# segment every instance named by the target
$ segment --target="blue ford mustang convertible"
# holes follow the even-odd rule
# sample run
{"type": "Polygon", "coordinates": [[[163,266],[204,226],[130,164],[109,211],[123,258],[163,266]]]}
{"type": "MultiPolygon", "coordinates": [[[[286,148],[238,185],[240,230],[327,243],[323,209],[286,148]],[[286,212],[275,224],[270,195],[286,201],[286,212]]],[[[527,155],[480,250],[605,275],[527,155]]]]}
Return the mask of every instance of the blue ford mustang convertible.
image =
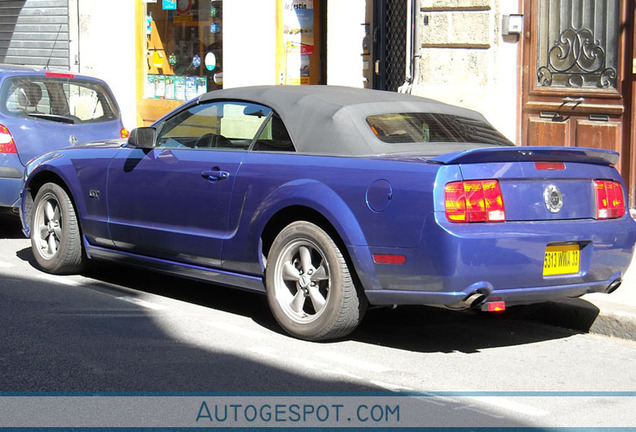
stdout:
{"type": "Polygon", "coordinates": [[[34,258],[43,270],[58,274],[80,272],[87,259],[108,259],[228,286],[266,293],[272,313],[285,331],[299,338],[317,340],[343,337],[358,325],[369,305],[415,304],[490,310],[598,292],[611,292],[617,288],[634,252],[636,224],[627,211],[623,181],[614,167],[618,154],[596,149],[513,146],[477,113],[414,96],[368,90],[323,86],[268,86],[214,91],[189,102],[149,127],[135,129],[128,140],[92,143],[52,152],[31,161],[26,168],[21,213],[25,233],[31,237],[34,258]]]}

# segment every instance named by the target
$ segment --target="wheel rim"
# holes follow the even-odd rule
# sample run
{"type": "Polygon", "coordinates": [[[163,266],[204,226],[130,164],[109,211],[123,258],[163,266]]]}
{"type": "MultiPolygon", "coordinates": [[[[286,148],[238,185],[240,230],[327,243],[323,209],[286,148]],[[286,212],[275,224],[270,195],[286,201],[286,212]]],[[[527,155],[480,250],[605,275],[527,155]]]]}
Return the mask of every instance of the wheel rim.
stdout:
{"type": "Polygon", "coordinates": [[[324,311],[329,300],[331,281],[331,275],[328,262],[322,249],[314,243],[308,240],[297,240],[286,245],[279,256],[275,266],[275,280],[274,287],[276,300],[285,314],[294,321],[300,323],[307,323],[316,320],[324,311]]]}
{"type": "Polygon", "coordinates": [[[59,202],[55,196],[51,194],[46,194],[40,201],[36,209],[34,216],[34,227],[33,232],[34,240],[40,255],[46,259],[50,259],[55,256],[59,249],[62,238],[62,217],[59,202]]]}

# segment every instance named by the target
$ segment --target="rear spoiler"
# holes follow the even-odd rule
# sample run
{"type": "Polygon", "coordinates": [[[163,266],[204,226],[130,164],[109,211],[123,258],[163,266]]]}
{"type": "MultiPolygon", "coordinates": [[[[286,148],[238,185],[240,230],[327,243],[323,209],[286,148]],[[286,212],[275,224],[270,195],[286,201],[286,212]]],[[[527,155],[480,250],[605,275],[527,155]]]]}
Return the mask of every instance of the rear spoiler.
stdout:
{"type": "Polygon", "coordinates": [[[516,146],[514,147],[501,147],[481,148],[446,154],[430,158],[429,162],[444,164],[461,164],[503,162],[519,162],[524,161],[547,162],[569,162],[586,163],[600,165],[615,165],[619,160],[619,153],[610,150],[574,147],[532,147],[516,146]]]}

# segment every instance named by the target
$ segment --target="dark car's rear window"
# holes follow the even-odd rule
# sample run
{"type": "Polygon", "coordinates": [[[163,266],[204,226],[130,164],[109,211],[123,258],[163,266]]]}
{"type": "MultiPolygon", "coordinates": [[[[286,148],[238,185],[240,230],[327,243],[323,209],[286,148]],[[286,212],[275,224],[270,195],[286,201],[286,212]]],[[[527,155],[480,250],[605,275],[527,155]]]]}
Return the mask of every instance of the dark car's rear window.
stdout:
{"type": "Polygon", "coordinates": [[[29,116],[48,120],[74,124],[99,122],[115,120],[120,117],[114,98],[108,89],[99,82],[75,78],[65,78],[41,76],[20,76],[10,78],[6,81],[1,93],[0,109],[6,114],[17,116],[29,116]]]}
{"type": "Polygon", "coordinates": [[[475,143],[505,146],[512,146],[513,144],[487,122],[469,118],[446,114],[434,113],[392,113],[369,116],[365,119],[377,138],[386,143],[398,144],[417,143],[475,143]]]}

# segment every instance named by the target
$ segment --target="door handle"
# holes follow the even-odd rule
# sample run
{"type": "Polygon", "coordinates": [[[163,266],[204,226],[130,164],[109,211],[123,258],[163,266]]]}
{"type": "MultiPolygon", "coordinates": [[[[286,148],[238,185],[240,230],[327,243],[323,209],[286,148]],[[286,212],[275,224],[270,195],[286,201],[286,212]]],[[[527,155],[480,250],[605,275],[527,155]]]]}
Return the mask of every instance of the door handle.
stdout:
{"type": "Polygon", "coordinates": [[[562,100],[561,108],[562,107],[570,103],[573,104],[572,110],[573,109],[574,109],[580,105],[581,104],[585,102],[585,99],[582,97],[564,97],[562,100]]]}
{"type": "Polygon", "coordinates": [[[381,26],[380,28],[379,26],[375,28],[373,32],[373,42],[374,44],[378,44],[380,40],[381,34],[381,26]]]}
{"type": "Polygon", "coordinates": [[[218,167],[215,167],[210,170],[206,170],[202,172],[202,176],[212,183],[215,183],[221,180],[229,179],[230,173],[227,171],[222,170],[218,167]]]}
{"type": "Polygon", "coordinates": [[[564,103],[572,103],[579,104],[584,102],[586,98],[582,97],[565,97],[562,99],[564,103]]]}

